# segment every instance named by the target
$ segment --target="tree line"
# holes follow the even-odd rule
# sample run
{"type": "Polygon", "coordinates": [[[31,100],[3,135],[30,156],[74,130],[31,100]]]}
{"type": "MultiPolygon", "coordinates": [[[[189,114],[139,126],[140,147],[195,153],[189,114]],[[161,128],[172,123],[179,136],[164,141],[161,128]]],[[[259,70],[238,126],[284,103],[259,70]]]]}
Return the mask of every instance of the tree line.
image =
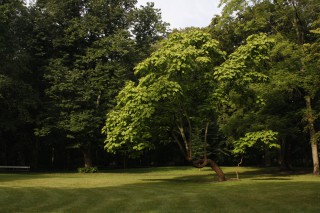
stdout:
{"type": "Polygon", "coordinates": [[[38,0],[32,5],[28,7],[21,0],[3,0],[0,5],[1,12],[0,31],[1,44],[0,51],[1,56],[0,75],[0,101],[1,114],[0,123],[1,153],[0,158],[1,164],[31,164],[33,168],[50,166],[54,161],[68,161],[72,156],[73,149],[82,152],[85,166],[92,167],[92,155],[97,151],[102,149],[103,138],[101,131],[105,118],[105,113],[113,107],[115,97],[126,80],[134,80],[133,67],[140,61],[149,55],[155,43],[166,36],[168,32],[168,24],[162,21],[160,11],[151,3],[141,7],[136,7],[136,0],[105,1],[95,0],[69,0],[65,1],[53,0],[38,0]]]}
{"type": "Polygon", "coordinates": [[[138,8],[135,0],[104,1],[92,0],[39,0],[27,8],[20,0],[9,1],[3,0],[0,4],[0,56],[0,106],[1,110],[0,121],[0,164],[29,164],[35,169],[72,168],[81,166],[90,167],[110,164],[131,158],[127,163],[144,161],[148,165],[155,161],[189,163],[196,167],[211,166],[222,181],[226,179],[218,164],[236,165],[241,161],[254,164],[279,165],[284,169],[290,169],[294,166],[313,166],[313,174],[319,174],[318,131],[320,64],[319,50],[320,6],[316,0],[221,0],[222,14],[215,16],[209,26],[201,29],[191,28],[169,31],[168,24],[162,21],[160,12],[152,2],[138,8]]]}

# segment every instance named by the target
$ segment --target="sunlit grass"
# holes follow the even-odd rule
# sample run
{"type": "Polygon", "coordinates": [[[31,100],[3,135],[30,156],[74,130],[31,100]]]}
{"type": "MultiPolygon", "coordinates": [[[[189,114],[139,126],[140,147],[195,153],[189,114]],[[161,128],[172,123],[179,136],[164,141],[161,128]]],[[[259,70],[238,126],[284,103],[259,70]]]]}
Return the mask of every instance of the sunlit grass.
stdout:
{"type": "MultiPolygon", "coordinates": [[[[197,169],[186,167],[172,167],[170,168],[155,168],[120,170],[102,173],[90,174],[66,173],[42,174],[0,174],[0,212],[135,212],[259,212],[320,212],[320,178],[309,174],[280,174],[277,169],[239,168],[240,181],[230,181],[219,183],[210,169],[197,169]]],[[[229,178],[236,178],[236,168],[223,168],[229,178]]]]}

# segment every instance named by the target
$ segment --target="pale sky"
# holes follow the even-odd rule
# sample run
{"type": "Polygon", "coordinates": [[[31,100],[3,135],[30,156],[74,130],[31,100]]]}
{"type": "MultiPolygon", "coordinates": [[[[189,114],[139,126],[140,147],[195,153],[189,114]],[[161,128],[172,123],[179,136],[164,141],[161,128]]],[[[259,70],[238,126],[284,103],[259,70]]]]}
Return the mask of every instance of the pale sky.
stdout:
{"type": "MultiPolygon", "coordinates": [[[[170,29],[176,28],[178,29],[188,27],[205,27],[209,25],[212,19],[216,14],[220,14],[221,8],[217,8],[220,0],[138,0],[138,6],[142,5],[146,5],[147,2],[155,2],[155,8],[161,9],[162,17],[163,21],[170,23],[170,29]]],[[[35,0],[24,0],[28,5],[35,0]]]]}
{"type": "Polygon", "coordinates": [[[209,25],[212,19],[216,14],[220,14],[221,8],[218,8],[219,0],[138,0],[138,5],[146,5],[146,2],[155,2],[155,8],[161,9],[162,19],[166,22],[170,23],[170,28],[175,28],[180,29],[178,28],[192,27],[190,26],[197,27],[205,27],[209,25]]]}

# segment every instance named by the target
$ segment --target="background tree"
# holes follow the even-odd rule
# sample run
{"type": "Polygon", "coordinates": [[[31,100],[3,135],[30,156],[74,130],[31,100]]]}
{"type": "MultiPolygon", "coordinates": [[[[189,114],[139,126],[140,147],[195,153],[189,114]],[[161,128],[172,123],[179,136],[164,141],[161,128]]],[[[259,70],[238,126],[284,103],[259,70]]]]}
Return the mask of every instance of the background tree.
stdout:
{"type": "Polygon", "coordinates": [[[154,3],[150,3],[148,2],[146,6],[140,6],[140,8],[136,8],[132,15],[132,34],[134,35],[137,49],[138,48],[138,53],[143,54],[140,59],[144,59],[150,55],[153,50],[152,48],[153,44],[166,37],[168,32],[167,28],[168,28],[169,24],[162,21],[161,18],[161,13],[160,9],[154,8],[154,3]]]}
{"type": "MultiPolygon", "coordinates": [[[[301,117],[305,118],[313,154],[314,170],[314,174],[318,174],[318,160],[316,136],[316,112],[313,111],[313,105],[317,100],[317,90],[318,80],[317,73],[307,67],[315,67],[310,63],[305,62],[306,55],[305,46],[306,43],[317,43],[315,37],[310,30],[316,29],[315,23],[318,19],[319,5],[316,1],[295,0],[265,1],[224,0],[220,3],[224,5],[222,16],[213,23],[213,31],[222,31],[232,24],[234,32],[239,39],[236,41],[241,43],[243,38],[249,33],[264,32],[275,36],[277,45],[274,49],[272,70],[270,79],[272,80],[273,88],[284,94],[283,100],[287,100],[289,96],[293,98],[287,104],[297,103],[300,108],[300,113],[294,113],[297,122],[295,126],[301,126],[298,121],[301,117]],[[304,99],[304,106],[299,105],[301,101],[296,102],[298,96],[304,99]],[[306,112],[303,116],[302,110],[306,112]]],[[[287,138],[295,138],[293,132],[288,130],[287,138]]],[[[239,46],[236,42],[227,46],[234,47],[239,46]]]]}
{"type": "Polygon", "coordinates": [[[108,1],[101,1],[93,0],[87,1],[71,0],[58,4],[54,1],[38,2],[37,6],[51,22],[53,36],[52,41],[53,53],[45,67],[46,71],[44,76],[49,85],[46,90],[46,94],[49,98],[50,110],[46,117],[46,121],[38,134],[52,133],[56,130],[66,136],[70,142],[68,147],[79,148],[83,154],[85,167],[92,167],[91,152],[99,147],[101,136],[100,132],[104,118],[104,113],[113,106],[114,98],[126,79],[131,79],[133,66],[141,59],[142,51],[148,51],[154,41],[166,34],[166,24],[161,21],[157,10],[153,9],[153,4],[139,10],[135,8],[136,0],[108,1]],[[145,28],[151,32],[143,38],[149,40],[145,49],[138,49],[139,43],[130,32],[132,28],[137,30],[132,33],[140,33],[139,24],[143,25],[142,20],[147,21],[149,16],[153,16],[150,22],[145,28]],[[143,13],[144,9],[149,11],[145,16],[136,21],[134,14],[143,13]],[[157,24],[158,28],[152,28],[153,22],[157,24]]]}
{"type": "Polygon", "coordinates": [[[0,150],[0,164],[7,164],[11,162],[22,165],[29,163],[31,149],[30,145],[33,138],[32,130],[35,119],[35,111],[38,105],[38,93],[36,85],[36,80],[33,78],[34,72],[31,68],[31,56],[28,47],[31,36],[30,32],[31,28],[30,17],[27,10],[22,1],[14,0],[12,1],[1,1],[0,4],[0,90],[0,150]]]}

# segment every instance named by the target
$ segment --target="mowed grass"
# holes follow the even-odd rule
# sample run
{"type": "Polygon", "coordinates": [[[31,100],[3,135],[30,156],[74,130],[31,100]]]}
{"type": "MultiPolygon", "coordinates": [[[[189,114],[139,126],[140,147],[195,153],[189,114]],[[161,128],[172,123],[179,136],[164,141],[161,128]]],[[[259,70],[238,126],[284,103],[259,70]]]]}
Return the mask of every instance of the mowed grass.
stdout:
{"type": "MultiPolygon", "coordinates": [[[[118,212],[201,212],[284,212],[320,212],[320,178],[309,174],[280,174],[277,169],[242,168],[239,172],[241,180],[237,181],[218,182],[214,174],[209,168],[200,170],[189,167],[167,167],[165,168],[155,168],[122,170],[93,174],[63,173],[39,174],[35,173],[25,174],[0,174],[0,212],[118,212]]],[[[235,178],[236,168],[223,168],[229,178],[235,178]]]]}

